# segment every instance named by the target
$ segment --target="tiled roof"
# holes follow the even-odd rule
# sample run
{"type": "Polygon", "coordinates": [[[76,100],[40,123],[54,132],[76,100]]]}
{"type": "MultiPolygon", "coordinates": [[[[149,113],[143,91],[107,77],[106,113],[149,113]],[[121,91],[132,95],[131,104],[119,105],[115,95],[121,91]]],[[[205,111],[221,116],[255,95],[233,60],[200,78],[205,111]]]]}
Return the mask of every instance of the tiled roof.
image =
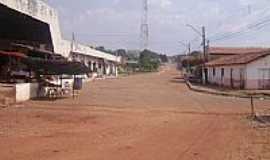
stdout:
{"type": "Polygon", "coordinates": [[[19,52],[9,52],[0,50],[0,55],[7,56],[15,57],[22,58],[26,58],[28,57],[24,54],[19,52]]]}
{"type": "Polygon", "coordinates": [[[241,54],[252,53],[265,51],[270,49],[268,48],[263,48],[247,47],[210,47],[208,50],[208,54],[213,55],[234,55],[241,54]]]}
{"type": "Polygon", "coordinates": [[[209,62],[205,65],[208,66],[218,66],[235,65],[242,65],[247,64],[254,61],[267,56],[270,55],[270,51],[268,48],[268,50],[261,52],[257,52],[242,54],[235,55],[223,57],[209,62]]]}

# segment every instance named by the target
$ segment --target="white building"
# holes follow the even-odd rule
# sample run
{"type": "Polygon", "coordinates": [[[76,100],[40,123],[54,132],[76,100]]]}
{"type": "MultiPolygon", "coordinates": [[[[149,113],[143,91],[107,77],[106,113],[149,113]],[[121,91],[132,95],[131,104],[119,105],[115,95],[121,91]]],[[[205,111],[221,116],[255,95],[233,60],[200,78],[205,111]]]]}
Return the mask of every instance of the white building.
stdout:
{"type": "MultiPolygon", "coordinates": [[[[45,2],[40,0],[0,0],[0,14],[2,19],[1,26],[0,37],[0,41],[8,41],[8,43],[16,42],[17,43],[23,41],[23,45],[24,44],[31,46],[33,45],[33,42],[41,46],[45,46],[46,50],[59,54],[71,60],[76,60],[86,64],[90,68],[94,68],[93,64],[97,64],[101,73],[110,75],[113,71],[113,75],[117,75],[117,66],[121,61],[120,57],[105,53],[94,49],[86,45],[76,43],[63,39],[60,26],[60,23],[57,11],[45,2]]],[[[0,50],[1,46],[2,42],[0,42],[0,50]]]]}
{"type": "Polygon", "coordinates": [[[254,52],[238,55],[228,56],[214,60],[206,64],[207,72],[207,76],[204,75],[204,81],[210,84],[236,89],[270,89],[270,50],[267,51],[259,52],[252,53],[254,52]]]}

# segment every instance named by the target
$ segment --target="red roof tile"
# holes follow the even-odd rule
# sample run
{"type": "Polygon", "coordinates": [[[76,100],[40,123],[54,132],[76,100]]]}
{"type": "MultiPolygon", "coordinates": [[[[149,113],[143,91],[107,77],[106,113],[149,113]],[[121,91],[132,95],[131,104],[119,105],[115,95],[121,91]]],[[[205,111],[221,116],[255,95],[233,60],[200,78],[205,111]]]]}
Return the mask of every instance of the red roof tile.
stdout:
{"type": "Polygon", "coordinates": [[[24,54],[19,52],[11,52],[1,51],[0,49],[0,55],[9,56],[21,58],[26,58],[28,57],[24,54]]]}
{"type": "Polygon", "coordinates": [[[234,65],[240,65],[247,64],[254,61],[267,56],[270,55],[270,51],[268,48],[268,50],[261,52],[260,52],[241,54],[223,57],[216,60],[211,61],[206,64],[206,66],[217,66],[234,65]]]}
{"type": "Polygon", "coordinates": [[[261,52],[269,50],[269,48],[261,48],[245,47],[247,48],[241,47],[210,47],[208,50],[208,54],[213,55],[232,55],[243,54],[250,53],[261,52]]]}

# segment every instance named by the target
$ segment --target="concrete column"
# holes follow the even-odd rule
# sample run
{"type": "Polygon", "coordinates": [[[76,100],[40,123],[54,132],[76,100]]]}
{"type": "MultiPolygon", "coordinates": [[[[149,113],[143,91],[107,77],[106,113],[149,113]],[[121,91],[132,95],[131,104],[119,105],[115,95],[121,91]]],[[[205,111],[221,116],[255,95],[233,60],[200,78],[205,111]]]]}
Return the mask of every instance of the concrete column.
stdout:
{"type": "Polygon", "coordinates": [[[106,64],[106,75],[110,75],[110,68],[111,68],[110,64],[106,64]]]}
{"type": "Polygon", "coordinates": [[[118,67],[119,66],[115,65],[115,76],[118,77],[118,67]]]}
{"type": "Polygon", "coordinates": [[[114,75],[115,76],[117,77],[118,75],[117,65],[115,64],[112,65],[113,67],[112,71],[114,75]]]}
{"type": "Polygon", "coordinates": [[[89,62],[88,58],[85,56],[83,56],[83,60],[85,65],[88,67],[89,67],[88,61],[89,62]]]}
{"type": "Polygon", "coordinates": [[[110,66],[110,74],[113,75],[114,74],[113,69],[114,65],[113,67],[113,63],[111,63],[110,66]]]}
{"type": "Polygon", "coordinates": [[[94,71],[94,61],[90,61],[91,63],[90,69],[93,71],[94,71]]]}

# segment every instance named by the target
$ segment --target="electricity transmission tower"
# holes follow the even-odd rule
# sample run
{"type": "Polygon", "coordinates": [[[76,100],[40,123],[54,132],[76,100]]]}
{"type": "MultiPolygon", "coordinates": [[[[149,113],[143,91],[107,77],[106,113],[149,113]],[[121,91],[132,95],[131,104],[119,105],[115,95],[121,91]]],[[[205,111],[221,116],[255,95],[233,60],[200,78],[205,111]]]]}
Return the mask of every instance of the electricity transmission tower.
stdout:
{"type": "Polygon", "coordinates": [[[149,33],[148,16],[148,0],[143,0],[143,5],[142,18],[140,30],[140,35],[141,33],[140,38],[141,48],[142,50],[147,49],[148,49],[149,41],[149,33]]]}

